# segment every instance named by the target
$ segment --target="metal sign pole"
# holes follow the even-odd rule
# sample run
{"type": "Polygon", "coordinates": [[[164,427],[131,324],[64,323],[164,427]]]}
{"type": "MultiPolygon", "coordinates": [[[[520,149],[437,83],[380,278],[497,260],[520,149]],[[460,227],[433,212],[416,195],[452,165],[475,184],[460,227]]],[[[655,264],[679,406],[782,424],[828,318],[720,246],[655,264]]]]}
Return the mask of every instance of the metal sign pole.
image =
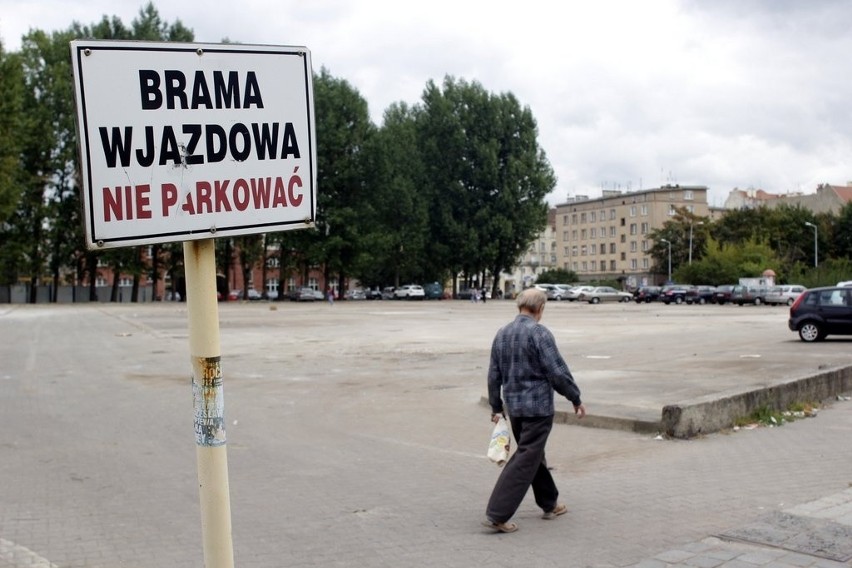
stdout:
{"type": "Polygon", "coordinates": [[[190,350],[192,362],[192,382],[198,477],[202,523],[204,562],[205,568],[234,568],[232,539],[222,377],[220,362],[220,341],[216,284],[215,245],[212,239],[184,242],[184,260],[186,276],[190,350]]]}

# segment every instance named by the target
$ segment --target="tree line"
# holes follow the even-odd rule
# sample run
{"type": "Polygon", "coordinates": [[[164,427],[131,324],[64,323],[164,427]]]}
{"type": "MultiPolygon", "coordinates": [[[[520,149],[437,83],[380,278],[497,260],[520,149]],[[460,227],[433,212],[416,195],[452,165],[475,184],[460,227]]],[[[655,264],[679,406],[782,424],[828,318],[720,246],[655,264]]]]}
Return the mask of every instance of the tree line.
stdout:
{"type": "MultiPolygon", "coordinates": [[[[277,255],[281,279],[320,267],[328,283],[337,278],[341,291],[350,277],[370,286],[467,278],[482,283],[486,274],[495,275],[511,269],[528,245],[545,226],[548,206],[545,197],[555,188],[556,178],[538,139],[536,120],[512,93],[491,94],[480,83],[447,77],[441,82],[427,81],[418,104],[395,103],[385,110],[381,126],[371,123],[367,102],[351,84],[323,68],[314,74],[318,194],[317,221],[314,229],[216,239],[217,264],[225,274],[236,264],[247,284],[254,266],[266,267],[271,254],[277,255]]],[[[138,247],[100,251],[85,250],[81,217],[81,186],[69,42],[76,38],[192,42],[195,34],[180,21],[164,22],[152,3],[147,3],[128,26],[114,15],[87,26],[75,22],[62,31],[32,30],[23,37],[20,51],[6,52],[0,42],[0,284],[30,282],[30,301],[35,302],[36,285],[88,282],[93,299],[99,265],[111,267],[113,301],[117,299],[119,274],[133,275],[133,301],[140,285],[150,278],[155,284],[167,274],[174,280],[183,273],[182,244],[153,245],[149,252],[138,247]]]]}

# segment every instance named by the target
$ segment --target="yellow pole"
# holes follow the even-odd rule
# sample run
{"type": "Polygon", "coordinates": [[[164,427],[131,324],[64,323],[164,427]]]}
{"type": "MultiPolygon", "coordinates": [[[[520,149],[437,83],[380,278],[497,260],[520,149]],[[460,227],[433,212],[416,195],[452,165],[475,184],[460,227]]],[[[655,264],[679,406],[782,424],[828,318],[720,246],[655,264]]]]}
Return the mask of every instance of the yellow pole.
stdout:
{"type": "Polygon", "coordinates": [[[223,384],[220,363],[220,344],[216,280],[214,240],[184,241],[184,260],[186,276],[190,350],[192,362],[192,385],[194,402],[197,467],[201,509],[204,564],[206,568],[230,568],[234,567],[224,415],[223,384]]]}

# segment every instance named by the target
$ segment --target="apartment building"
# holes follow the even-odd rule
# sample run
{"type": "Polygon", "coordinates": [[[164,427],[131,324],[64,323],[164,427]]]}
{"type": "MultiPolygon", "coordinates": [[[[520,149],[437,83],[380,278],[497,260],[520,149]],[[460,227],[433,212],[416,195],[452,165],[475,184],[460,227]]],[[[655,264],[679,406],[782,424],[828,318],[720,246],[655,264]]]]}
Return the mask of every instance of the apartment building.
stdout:
{"type": "Polygon", "coordinates": [[[654,243],[648,238],[651,231],[660,228],[675,215],[677,208],[683,208],[698,216],[709,216],[706,186],[667,185],[657,188],[630,192],[604,191],[602,197],[591,199],[584,196],[576,196],[556,206],[556,263],[558,267],[574,271],[582,281],[607,280],[619,280],[625,288],[658,283],[665,279],[665,274],[656,272],[653,260],[648,254],[654,243]]]}
{"type": "Polygon", "coordinates": [[[500,276],[500,282],[504,295],[511,296],[536,282],[538,275],[549,270],[557,268],[561,266],[557,261],[556,209],[552,207],[548,212],[547,226],[529,246],[527,250],[519,260],[512,273],[503,272],[500,276]]]}

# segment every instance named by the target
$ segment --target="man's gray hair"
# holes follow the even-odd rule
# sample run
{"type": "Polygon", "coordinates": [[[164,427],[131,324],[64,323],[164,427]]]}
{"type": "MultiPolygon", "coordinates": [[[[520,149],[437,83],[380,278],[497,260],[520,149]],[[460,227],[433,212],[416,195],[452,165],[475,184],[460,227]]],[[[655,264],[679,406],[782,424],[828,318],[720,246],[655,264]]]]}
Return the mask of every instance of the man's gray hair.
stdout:
{"type": "Polygon", "coordinates": [[[533,313],[537,313],[540,312],[547,300],[547,296],[542,290],[534,287],[523,290],[517,298],[517,305],[519,310],[526,310],[533,313]]]}

